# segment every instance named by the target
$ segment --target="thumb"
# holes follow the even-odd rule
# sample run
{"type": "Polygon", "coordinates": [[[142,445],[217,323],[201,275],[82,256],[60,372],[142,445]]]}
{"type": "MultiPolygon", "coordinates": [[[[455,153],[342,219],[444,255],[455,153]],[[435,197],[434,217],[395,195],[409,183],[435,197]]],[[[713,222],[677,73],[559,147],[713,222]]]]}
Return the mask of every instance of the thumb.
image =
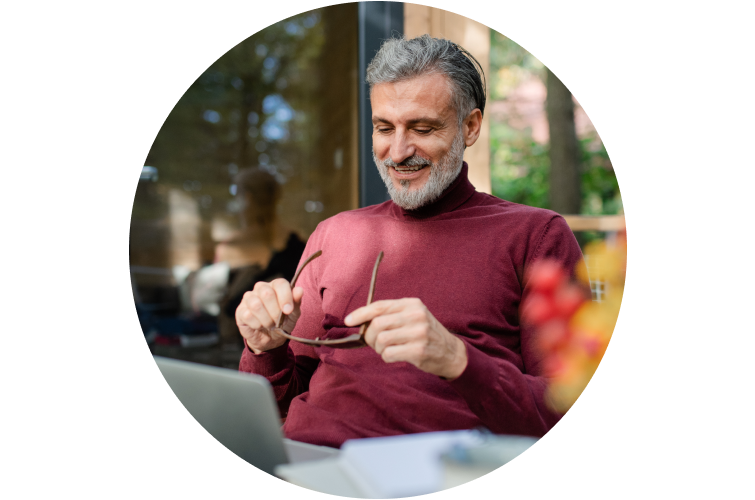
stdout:
{"type": "Polygon", "coordinates": [[[299,308],[304,292],[303,288],[299,287],[295,287],[292,291],[292,297],[294,302],[295,308],[299,308]]]}

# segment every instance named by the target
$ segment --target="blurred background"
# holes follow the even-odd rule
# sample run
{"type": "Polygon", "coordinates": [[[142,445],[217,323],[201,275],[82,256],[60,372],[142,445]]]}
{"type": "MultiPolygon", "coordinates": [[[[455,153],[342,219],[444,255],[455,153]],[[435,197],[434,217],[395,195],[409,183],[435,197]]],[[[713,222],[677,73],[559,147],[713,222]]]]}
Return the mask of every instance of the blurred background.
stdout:
{"type": "Polygon", "coordinates": [[[145,160],[134,199],[130,238],[130,267],[134,299],[145,338],[154,354],[237,369],[243,345],[232,315],[242,296],[257,281],[292,277],[306,241],[319,222],[342,211],[383,202],[389,198],[371,158],[371,112],[364,77],[366,67],[384,39],[398,35],[412,37],[424,34],[451,39],[469,50],[484,67],[488,85],[488,102],[480,140],[464,154],[476,189],[507,200],[554,210],[564,215],[582,245],[601,240],[611,241],[624,227],[621,197],[611,162],[594,126],[567,88],[534,57],[511,40],[475,21],[436,8],[392,2],[346,3],[306,12],[271,26],[241,42],[219,58],[188,89],[167,118],[145,160]]]}

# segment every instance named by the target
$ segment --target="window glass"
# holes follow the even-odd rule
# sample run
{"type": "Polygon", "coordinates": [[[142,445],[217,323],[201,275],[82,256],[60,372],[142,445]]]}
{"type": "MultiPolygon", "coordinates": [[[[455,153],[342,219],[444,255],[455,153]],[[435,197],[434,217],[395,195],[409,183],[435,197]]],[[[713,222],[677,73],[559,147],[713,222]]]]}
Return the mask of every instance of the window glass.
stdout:
{"type": "Polygon", "coordinates": [[[134,200],[130,240],[130,259],[135,301],[144,333],[155,354],[237,368],[242,345],[232,314],[242,294],[258,280],[292,276],[309,235],[319,222],[341,211],[357,208],[357,4],[345,4],[307,12],[277,23],[248,38],[218,59],[192,84],[169,115],[149,151],[134,200]]]}

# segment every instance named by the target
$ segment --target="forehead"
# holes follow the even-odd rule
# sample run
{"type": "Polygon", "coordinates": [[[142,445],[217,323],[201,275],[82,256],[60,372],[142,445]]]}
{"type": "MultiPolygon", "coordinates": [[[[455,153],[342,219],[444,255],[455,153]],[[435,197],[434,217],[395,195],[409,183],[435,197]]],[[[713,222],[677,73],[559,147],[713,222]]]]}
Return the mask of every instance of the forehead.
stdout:
{"type": "Polygon", "coordinates": [[[452,105],[452,91],[450,82],[446,76],[438,73],[428,74],[393,83],[383,83],[375,85],[371,92],[371,99],[373,116],[404,115],[418,112],[435,115],[441,117],[453,112],[452,105]]]}

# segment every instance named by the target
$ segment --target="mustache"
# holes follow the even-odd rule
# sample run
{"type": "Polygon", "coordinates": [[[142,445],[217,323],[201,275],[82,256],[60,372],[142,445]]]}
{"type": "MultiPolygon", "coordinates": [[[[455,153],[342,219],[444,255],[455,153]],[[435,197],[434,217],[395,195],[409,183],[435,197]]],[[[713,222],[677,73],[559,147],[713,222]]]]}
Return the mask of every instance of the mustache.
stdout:
{"type": "Polygon", "coordinates": [[[398,163],[395,162],[389,158],[387,158],[381,162],[386,167],[398,167],[396,166],[406,167],[423,166],[432,165],[432,162],[428,159],[415,155],[409,157],[398,163]]]}

